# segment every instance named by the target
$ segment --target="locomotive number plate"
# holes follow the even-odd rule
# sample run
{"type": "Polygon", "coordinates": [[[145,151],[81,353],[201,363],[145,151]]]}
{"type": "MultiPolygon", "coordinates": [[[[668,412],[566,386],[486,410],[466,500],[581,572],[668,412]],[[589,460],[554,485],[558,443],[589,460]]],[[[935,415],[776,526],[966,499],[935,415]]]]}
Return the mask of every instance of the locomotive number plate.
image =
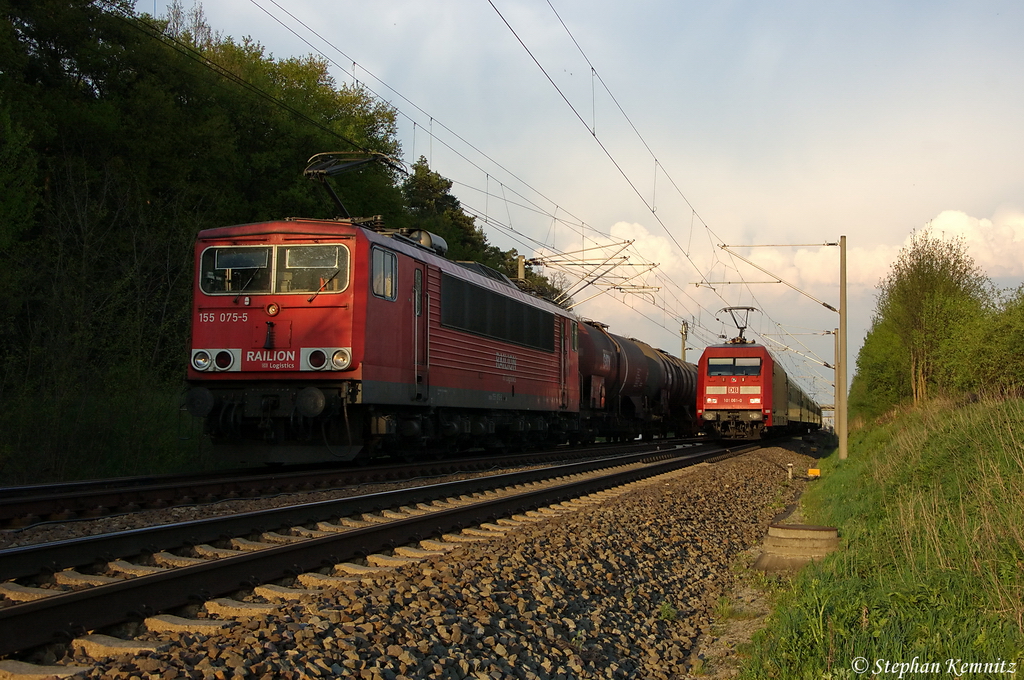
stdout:
{"type": "Polygon", "coordinates": [[[239,322],[248,322],[248,312],[200,312],[198,316],[200,323],[213,323],[218,322],[222,323],[239,322]]]}

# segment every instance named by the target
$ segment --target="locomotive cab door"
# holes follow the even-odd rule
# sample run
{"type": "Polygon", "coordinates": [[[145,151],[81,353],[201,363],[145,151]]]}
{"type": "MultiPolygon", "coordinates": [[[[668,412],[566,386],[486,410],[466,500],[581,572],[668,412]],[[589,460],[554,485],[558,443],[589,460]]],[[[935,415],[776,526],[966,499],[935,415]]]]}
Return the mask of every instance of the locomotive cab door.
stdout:
{"type": "Polygon", "coordinates": [[[423,263],[416,262],[413,272],[412,296],[413,362],[414,370],[413,401],[427,401],[429,394],[428,340],[429,336],[429,297],[426,291],[426,272],[423,263]]]}

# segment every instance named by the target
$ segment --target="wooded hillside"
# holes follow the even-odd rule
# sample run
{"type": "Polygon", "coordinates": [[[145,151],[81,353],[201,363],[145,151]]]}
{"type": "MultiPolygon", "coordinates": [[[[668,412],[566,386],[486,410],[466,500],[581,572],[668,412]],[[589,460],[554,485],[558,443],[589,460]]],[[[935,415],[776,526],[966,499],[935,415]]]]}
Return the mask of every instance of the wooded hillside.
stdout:
{"type": "MultiPolygon", "coordinates": [[[[223,36],[206,23],[200,4],[188,13],[176,2],[168,18],[137,16],[128,0],[0,0],[0,291],[0,428],[0,483],[141,472],[180,466],[193,457],[198,440],[192,423],[178,413],[189,334],[193,240],[200,229],[290,216],[332,217],[335,208],[301,172],[311,155],[325,151],[373,151],[401,158],[394,110],[362,89],[333,81],[325,61],[314,56],[273,59],[256,41],[223,36]]],[[[380,164],[339,177],[335,185],[353,215],[382,215],[389,227],[423,226],[447,238],[458,258],[482,260],[509,273],[516,254],[495,249],[449,191],[451,184],[419,162],[407,176],[380,164]]]]}

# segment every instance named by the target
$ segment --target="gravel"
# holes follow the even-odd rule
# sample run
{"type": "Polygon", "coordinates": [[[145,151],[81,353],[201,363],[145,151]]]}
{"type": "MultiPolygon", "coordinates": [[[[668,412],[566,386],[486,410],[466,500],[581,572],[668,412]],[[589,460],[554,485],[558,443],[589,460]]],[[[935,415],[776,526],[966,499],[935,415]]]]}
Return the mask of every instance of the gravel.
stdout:
{"type": "MultiPolygon", "coordinates": [[[[278,615],[248,621],[211,636],[194,633],[153,634],[140,628],[138,639],[171,641],[170,650],[99,663],[86,677],[124,679],[191,678],[195,679],[337,677],[396,680],[419,678],[681,678],[688,671],[699,635],[709,632],[716,602],[732,585],[730,566],[737,554],[761,540],[772,517],[799,494],[803,481],[786,482],[786,463],[805,470],[814,460],[777,446],[712,465],[696,466],[635,487],[614,498],[552,519],[514,529],[500,540],[466,544],[446,554],[327,590],[312,601],[282,605],[278,615]]],[[[60,662],[91,665],[98,662],[68,652],[60,662]]],[[[250,601],[262,601],[251,593],[238,595],[250,601]]]]}

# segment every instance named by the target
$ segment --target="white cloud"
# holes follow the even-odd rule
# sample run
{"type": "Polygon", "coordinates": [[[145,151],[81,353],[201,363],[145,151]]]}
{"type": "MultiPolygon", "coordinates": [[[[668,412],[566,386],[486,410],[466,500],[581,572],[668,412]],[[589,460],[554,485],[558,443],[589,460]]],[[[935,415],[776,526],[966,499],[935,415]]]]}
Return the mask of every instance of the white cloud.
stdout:
{"type": "Polygon", "coordinates": [[[1024,277],[1024,214],[1015,209],[1005,208],[996,212],[991,219],[973,217],[961,211],[945,210],[929,223],[935,235],[949,237],[960,237],[964,239],[969,254],[988,277],[1024,277]]]}

